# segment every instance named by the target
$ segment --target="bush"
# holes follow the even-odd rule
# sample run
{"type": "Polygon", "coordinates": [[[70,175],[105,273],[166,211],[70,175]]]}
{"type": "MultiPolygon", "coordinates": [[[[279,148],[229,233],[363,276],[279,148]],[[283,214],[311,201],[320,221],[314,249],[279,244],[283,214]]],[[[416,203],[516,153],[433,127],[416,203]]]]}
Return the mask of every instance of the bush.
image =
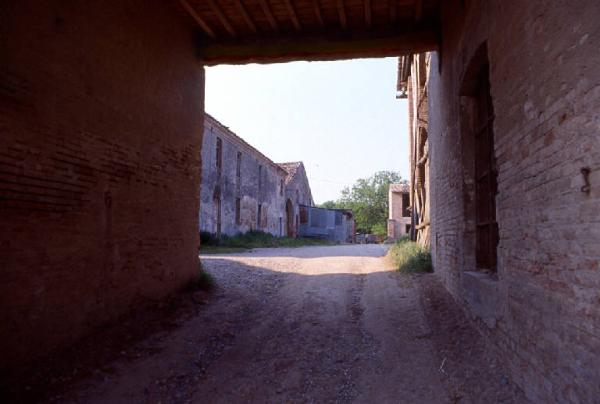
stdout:
{"type": "Polygon", "coordinates": [[[188,288],[191,291],[196,291],[200,290],[205,291],[209,291],[213,289],[215,285],[214,278],[207,272],[202,268],[202,265],[199,261],[198,267],[198,271],[194,277],[189,283],[188,288]]]}
{"type": "Polygon", "coordinates": [[[371,232],[377,236],[380,237],[386,237],[387,235],[387,229],[386,225],[381,223],[377,223],[371,227],[371,232]]]}
{"type": "Polygon", "coordinates": [[[200,231],[200,241],[201,245],[217,246],[219,243],[219,239],[213,234],[209,232],[204,231],[200,231]]]}
{"type": "Polygon", "coordinates": [[[210,233],[200,232],[201,242],[201,250],[203,246],[214,246],[230,248],[242,248],[247,249],[273,247],[295,247],[311,245],[329,245],[334,244],[326,240],[302,238],[278,237],[266,232],[256,230],[252,230],[245,233],[239,233],[234,236],[223,235],[219,238],[210,233]]]}
{"type": "Polygon", "coordinates": [[[399,239],[390,250],[390,257],[400,271],[408,273],[433,272],[433,270],[430,253],[428,249],[412,241],[408,238],[399,239]]]}

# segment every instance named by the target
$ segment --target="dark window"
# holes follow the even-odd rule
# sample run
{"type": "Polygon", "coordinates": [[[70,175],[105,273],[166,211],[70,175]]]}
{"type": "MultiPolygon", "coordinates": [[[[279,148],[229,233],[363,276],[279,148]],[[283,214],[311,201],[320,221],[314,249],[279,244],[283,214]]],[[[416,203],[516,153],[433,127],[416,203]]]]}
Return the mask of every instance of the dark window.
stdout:
{"type": "Polygon", "coordinates": [[[260,204],[258,205],[257,216],[257,228],[261,228],[262,210],[262,205],[260,204]]]}
{"type": "Polygon", "coordinates": [[[405,228],[405,233],[408,234],[409,234],[411,229],[411,225],[406,225],[405,228]]]}
{"type": "Polygon", "coordinates": [[[284,180],[280,180],[280,196],[283,196],[284,192],[284,180]]]}
{"type": "Polygon", "coordinates": [[[241,167],[242,153],[240,152],[237,153],[236,172],[236,176],[238,181],[238,185],[240,183],[241,173],[241,167]]]}
{"type": "Polygon", "coordinates": [[[217,138],[216,145],[216,166],[219,172],[221,171],[222,165],[222,140],[219,138],[217,138]]]}
{"type": "Polygon", "coordinates": [[[409,211],[410,201],[409,194],[407,193],[402,193],[402,216],[405,217],[410,217],[410,209],[409,211]]]}
{"type": "Polygon", "coordinates": [[[476,106],[475,113],[474,153],[475,165],[474,169],[475,185],[476,259],[477,268],[496,272],[497,266],[498,226],[496,219],[496,210],[495,199],[497,191],[497,172],[494,151],[494,141],[493,124],[494,116],[489,81],[489,65],[485,64],[481,69],[477,78],[475,97],[476,106]]]}
{"type": "Polygon", "coordinates": [[[264,168],[260,165],[259,164],[258,177],[258,188],[259,192],[261,191],[262,187],[262,168],[264,168]]]}
{"type": "Polygon", "coordinates": [[[240,198],[236,198],[235,205],[235,220],[237,225],[240,225],[241,223],[241,200],[240,198]]]}

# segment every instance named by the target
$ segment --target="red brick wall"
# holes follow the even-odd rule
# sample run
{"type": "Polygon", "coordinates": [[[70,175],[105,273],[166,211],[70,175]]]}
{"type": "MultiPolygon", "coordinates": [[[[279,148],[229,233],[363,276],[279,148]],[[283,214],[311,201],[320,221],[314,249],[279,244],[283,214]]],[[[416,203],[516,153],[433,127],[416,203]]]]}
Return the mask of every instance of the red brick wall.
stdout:
{"type": "Polygon", "coordinates": [[[600,396],[600,181],[600,50],[600,6],[597,1],[555,2],[522,0],[521,1],[454,1],[445,3],[442,52],[433,56],[429,86],[432,198],[432,252],[437,272],[455,296],[465,302],[469,310],[480,322],[481,328],[509,360],[515,378],[534,402],[596,402],[600,396]],[[474,268],[465,231],[465,185],[461,160],[459,88],[467,64],[479,45],[486,39],[490,63],[491,91],[495,113],[495,153],[498,165],[497,218],[500,232],[498,280],[468,272],[474,268]],[[581,167],[591,167],[591,193],[582,193],[581,167]]]}
{"type": "Polygon", "coordinates": [[[7,366],[21,364],[71,342],[92,329],[150,300],[159,299],[183,285],[197,269],[199,161],[202,134],[204,74],[195,54],[192,24],[171,2],[113,1],[4,1],[0,7],[0,263],[0,363],[7,366]]]}

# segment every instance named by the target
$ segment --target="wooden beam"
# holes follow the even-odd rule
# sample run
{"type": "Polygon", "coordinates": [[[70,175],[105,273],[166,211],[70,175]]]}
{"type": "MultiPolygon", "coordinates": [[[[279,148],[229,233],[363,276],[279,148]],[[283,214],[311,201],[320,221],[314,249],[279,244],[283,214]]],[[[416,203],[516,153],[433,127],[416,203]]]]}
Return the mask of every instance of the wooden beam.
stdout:
{"type": "Polygon", "coordinates": [[[271,10],[267,0],[259,0],[259,2],[263,11],[273,30],[277,32],[279,31],[279,28],[277,22],[274,17],[271,10]]]}
{"type": "Polygon", "coordinates": [[[296,31],[301,31],[301,26],[300,24],[291,0],[285,0],[286,5],[288,12],[293,24],[296,31]]]}
{"type": "Polygon", "coordinates": [[[257,28],[247,11],[241,0],[235,0],[239,10],[248,26],[253,33],[257,33],[257,28]]]}
{"type": "Polygon", "coordinates": [[[364,9],[365,25],[367,28],[371,28],[372,24],[372,17],[371,4],[371,0],[363,0],[364,4],[364,9]]]}
{"type": "Polygon", "coordinates": [[[397,20],[397,0],[389,0],[389,7],[390,23],[393,25],[395,25],[397,20]]]}
{"type": "Polygon", "coordinates": [[[200,16],[189,4],[186,0],[180,0],[180,3],[187,12],[198,24],[205,33],[210,37],[214,39],[216,36],[214,32],[210,27],[200,16]]]}
{"type": "Polygon", "coordinates": [[[421,18],[422,18],[423,4],[422,0],[415,0],[414,13],[414,17],[416,22],[420,22],[421,18]]]}
{"type": "Polygon", "coordinates": [[[337,0],[337,8],[341,27],[346,30],[347,25],[347,21],[344,3],[343,0],[337,0]]]}
{"type": "Polygon", "coordinates": [[[327,36],[299,38],[295,37],[265,38],[229,44],[207,44],[199,49],[200,56],[202,63],[208,66],[220,64],[237,64],[287,62],[297,60],[331,60],[357,58],[398,56],[437,50],[438,46],[438,36],[434,29],[420,31],[399,33],[382,37],[374,37],[371,33],[370,37],[348,37],[345,33],[331,34],[327,36]]]}
{"type": "Polygon", "coordinates": [[[313,5],[315,13],[315,14],[320,25],[321,26],[323,27],[324,26],[324,22],[320,6],[318,0],[313,0],[313,5]]]}
{"type": "Polygon", "coordinates": [[[207,0],[208,3],[211,8],[227,31],[232,37],[236,37],[236,33],[233,27],[229,22],[227,18],[224,13],[218,5],[214,0],[207,0]]]}

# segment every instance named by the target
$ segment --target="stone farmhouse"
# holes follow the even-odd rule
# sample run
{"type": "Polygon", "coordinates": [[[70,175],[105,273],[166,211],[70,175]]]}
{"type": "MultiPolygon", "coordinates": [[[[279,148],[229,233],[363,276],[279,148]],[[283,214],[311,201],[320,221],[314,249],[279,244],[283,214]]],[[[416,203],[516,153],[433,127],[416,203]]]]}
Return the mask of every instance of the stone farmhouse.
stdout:
{"type": "Polygon", "coordinates": [[[285,189],[286,235],[290,237],[294,237],[298,235],[300,224],[299,220],[300,216],[300,205],[314,206],[314,202],[312,196],[305,168],[302,162],[289,162],[278,164],[288,173],[285,179],[285,189]]]}
{"type": "MultiPolygon", "coordinates": [[[[197,274],[198,262],[201,162],[204,126],[204,65],[401,56],[399,90],[408,97],[411,108],[412,169],[410,197],[417,240],[430,244],[436,274],[477,324],[490,343],[510,365],[511,376],[533,402],[597,402],[600,395],[600,113],[600,3],[596,0],[558,1],[530,0],[430,0],[382,1],[316,0],[277,1],[117,0],[94,1],[25,0],[0,2],[0,228],[1,283],[0,288],[0,361],[5,372],[24,367],[75,342],[108,324],[181,288],[197,274]]],[[[287,232],[297,231],[295,210],[285,220],[287,232]]]]}
{"type": "Polygon", "coordinates": [[[289,173],[246,142],[210,115],[205,114],[202,150],[202,177],[200,191],[200,210],[199,221],[200,231],[206,232],[219,236],[223,234],[230,236],[252,230],[260,230],[278,236],[285,235],[284,221],[286,220],[285,201],[285,181],[289,173]]]}
{"type": "Polygon", "coordinates": [[[388,202],[389,215],[387,227],[387,236],[389,239],[396,240],[411,234],[410,191],[409,193],[410,188],[408,184],[390,184],[388,202]]]}
{"type": "Polygon", "coordinates": [[[230,236],[252,230],[260,230],[276,236],[298,237],[300,205],[313,206],[314,204],[306,171],[302,162],[294,162],[277,164],[246,142],[209,114],[205,113],[202,153],[202,176],[200,190],[200,199],[199,230],[218,236],[223,234],[230,236]]]}

